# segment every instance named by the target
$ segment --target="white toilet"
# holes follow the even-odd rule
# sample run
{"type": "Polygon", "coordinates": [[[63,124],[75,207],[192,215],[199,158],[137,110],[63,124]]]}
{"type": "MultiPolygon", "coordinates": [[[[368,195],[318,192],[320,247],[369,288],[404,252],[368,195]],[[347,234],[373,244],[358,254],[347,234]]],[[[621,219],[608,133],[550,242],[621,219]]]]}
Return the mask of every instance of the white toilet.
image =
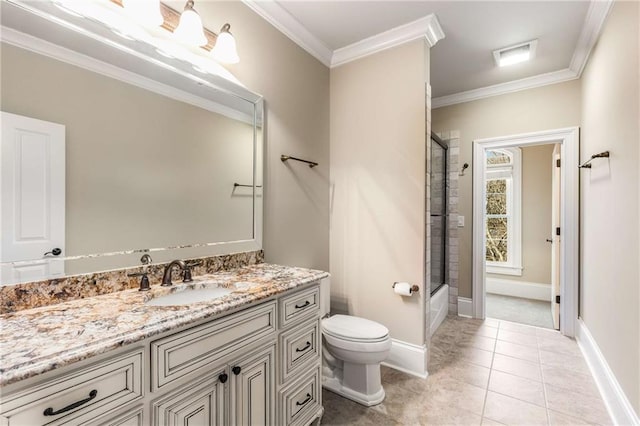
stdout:
{"type": "MultiPolygon", "coordinates": [[[[380,370],[380,363],[386,359],[389,354],[391,346],[391,340],[388,329],[382,325],[373,321],[353,316],[343,315],[335,315],[322,319],[323,353],[323,386],[329,390],[366,406],[371,406],[381,403],[384,399],[385,393],[381,383],[380,370]]],[[[321,281],[321,313],[323,317],[329,314],[330,302],[330,282],[328,278],[321,281]]]]}

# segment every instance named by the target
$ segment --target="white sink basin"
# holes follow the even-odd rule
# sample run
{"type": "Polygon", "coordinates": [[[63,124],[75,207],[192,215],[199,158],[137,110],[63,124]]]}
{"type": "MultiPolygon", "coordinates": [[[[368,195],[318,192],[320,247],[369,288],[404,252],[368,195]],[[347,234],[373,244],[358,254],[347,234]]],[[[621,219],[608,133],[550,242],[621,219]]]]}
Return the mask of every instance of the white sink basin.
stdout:
{"type": "Polygon", "coordinates": [[[232,289],[217,287],[215,288],[187,289],[186,290],[172,293],[152,299],[146,302],[146,305],[155,306],[167,306],[186,305],[200,302],[209,301],[225,296],[232,293],[232,289]]]}

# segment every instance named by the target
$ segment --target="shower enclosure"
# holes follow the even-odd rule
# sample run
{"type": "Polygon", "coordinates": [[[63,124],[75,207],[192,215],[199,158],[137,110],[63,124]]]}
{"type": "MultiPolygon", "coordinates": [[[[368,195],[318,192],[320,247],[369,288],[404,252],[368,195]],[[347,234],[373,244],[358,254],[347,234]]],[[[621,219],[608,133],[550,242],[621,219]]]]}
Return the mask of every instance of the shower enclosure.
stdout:
{"type": "Polygon", "coordinates": [[[434,134],[431,135],[431,152],[430,185],[431,192],[430,200],[431,246],[431,281],[430,286],[431,294],[434,295],[446,282],[446,263],[447,213],[447,145],[434,134]]]}

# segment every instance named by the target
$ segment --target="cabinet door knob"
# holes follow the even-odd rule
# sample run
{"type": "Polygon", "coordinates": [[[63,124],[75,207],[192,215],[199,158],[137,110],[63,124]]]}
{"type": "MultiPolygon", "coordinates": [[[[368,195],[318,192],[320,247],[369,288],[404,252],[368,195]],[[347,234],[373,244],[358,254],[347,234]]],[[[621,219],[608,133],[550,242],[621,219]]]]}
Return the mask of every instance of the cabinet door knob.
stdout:
{"type": "Polygon", "coordinates": [[[219,375],[219,381],[222,383],[226,383],[226,382],[228,379],[228,375],[225,373],[223,373],[219,375]]]}
{"type": "Polygon", "coordinates": [[[236,375],[240,374],[241,370],[241,367],[240,366],[236,366],[232,368],[232,372],[236,375]]]}

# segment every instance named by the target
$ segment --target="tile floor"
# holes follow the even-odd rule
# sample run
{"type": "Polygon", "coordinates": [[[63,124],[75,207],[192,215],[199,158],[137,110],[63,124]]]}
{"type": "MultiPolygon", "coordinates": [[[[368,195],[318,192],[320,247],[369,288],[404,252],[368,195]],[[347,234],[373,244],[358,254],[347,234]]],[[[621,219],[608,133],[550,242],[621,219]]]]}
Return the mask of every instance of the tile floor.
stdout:
{"type": "Polygon", "coordinates": [[[490,319],[482,321],[449,316],[432,338],[428,379],[420,379],[386,367],[382,367],[382,378],[387,397],[381,405],[367,408],[325,390],[323,394],[325,410],[322,425],[498,425],[502,424],[523,425],[569,425],[612,424],[606,409],[579,349],[575,341],[550,330],[490,319]]]}
{"type": "Polygon", "coordinates": [[[553,328],[553,322],[550,302],[501,295],[488,293],[486,295],[486,309],[487,317],[551,329],[553,328]]]}

